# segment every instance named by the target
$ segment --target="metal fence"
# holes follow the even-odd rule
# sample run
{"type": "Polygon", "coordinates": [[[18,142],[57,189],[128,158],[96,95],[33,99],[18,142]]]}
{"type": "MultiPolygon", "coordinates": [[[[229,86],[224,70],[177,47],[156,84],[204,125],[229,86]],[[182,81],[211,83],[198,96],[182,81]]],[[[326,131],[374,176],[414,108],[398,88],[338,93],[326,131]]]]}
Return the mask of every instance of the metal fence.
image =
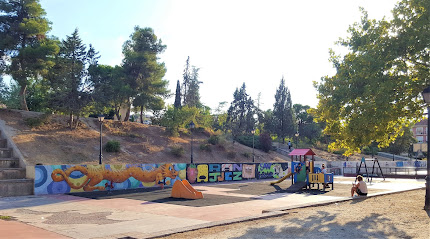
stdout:
{"type": "MultiPolygon", "coordinates": [[[[384,176],[389,177],[408,177],[423,178],[425,177],[427,173],[427,169],[423,167],[381,167],[382,173],[384,176]]],[[[372,168],[368,168],[366,174],[366,170],[365,168],[361,168],[359,173],[358,171],[358,167],[354,168],[355,167],[344,167],[343,170],[343,174],[346,175],[356,175],[361,174],[359,175],[367,176],[367,172],[370,176],[376,177],[380,177],[382,176],[380,171],[379,168],[375,168],[372,176],[372,168]]]]}

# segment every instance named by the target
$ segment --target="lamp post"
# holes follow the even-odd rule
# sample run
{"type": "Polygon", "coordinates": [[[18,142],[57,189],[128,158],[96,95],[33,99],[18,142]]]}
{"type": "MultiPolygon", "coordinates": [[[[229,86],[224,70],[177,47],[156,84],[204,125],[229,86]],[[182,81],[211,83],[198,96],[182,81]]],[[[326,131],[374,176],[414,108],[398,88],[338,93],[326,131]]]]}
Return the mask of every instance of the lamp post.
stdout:
{"type": "Polygon", "coordinates": [[[296,138],[296,148],[298,148],[298,142],[299,132],[296,132],[295,136],[296,138]]]}
{"type": "Polygon", "coordinates": [[[255,130],[254,129],[250,132],[252,133],[253,145],[253,152],[252,150],[253,157],[253,161],[251,162],[255,162],[255,158],[254,147],[255,149],[254,144],[255,130]]]}
{"type": "MultiPolygon", "coordinates": [[[[192,131],[190,131],[191,133],[191,164],[193,164],[193,135],[192,131]]],[[[192,120],[189,124],[189,128],[192,129],[196,126],[195,125],[193,121],[192,120]]]]}
{"type": "Polygon", "coordinates": [[[100,147],[99,162],[100,166],[102,163],[102,156],[103,158],[102,153],[102,127],[104,119],[104,115],[100,115],[98,116],[98,120],[100,123],[100,147]]]}
{"type": "Polygon", "coordinates": [[[430,151],[429,137],[430,129],[430,117],[429,112],[430,114],[430,86],[423,90],[422,94],[424,101],[427,105],[427,122],[428,120],[427,127],[427,141],[426,139],[427,145],[427,168],[426,185],[426,189],[425,204],[424,209],[426,210],[430,210],[430,151]]]}

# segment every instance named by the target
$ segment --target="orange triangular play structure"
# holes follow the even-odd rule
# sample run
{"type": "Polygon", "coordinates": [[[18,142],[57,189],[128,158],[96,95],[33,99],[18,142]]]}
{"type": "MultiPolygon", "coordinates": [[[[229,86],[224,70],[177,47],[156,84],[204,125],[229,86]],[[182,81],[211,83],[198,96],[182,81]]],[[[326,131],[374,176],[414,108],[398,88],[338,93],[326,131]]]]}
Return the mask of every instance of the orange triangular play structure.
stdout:
{"type": "Polygon", "coordinates": [[[177,198],[194,199],[199,199],[203,198],[203,194],[202,193],[197,191],[192,187],[188,181],[184,179],[185,180],[176,180],[173,186],[171,194],[171,197],[177,198]]]}

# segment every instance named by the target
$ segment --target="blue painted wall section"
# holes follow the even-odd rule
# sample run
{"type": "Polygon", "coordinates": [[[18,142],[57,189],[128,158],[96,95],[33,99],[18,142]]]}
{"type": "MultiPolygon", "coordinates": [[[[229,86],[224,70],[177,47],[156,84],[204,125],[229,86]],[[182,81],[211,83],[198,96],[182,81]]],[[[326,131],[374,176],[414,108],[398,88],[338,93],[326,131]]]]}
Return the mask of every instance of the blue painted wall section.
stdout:
{"type": "Polygon", "coordinates": [[[123,165],[40,165],[35,166],[35,194],[55,194],[77,192],[131,189],[136,188],[157,187],[172,186],[177,179],[186,179],[186,164],[125,164],[123,165]]]}

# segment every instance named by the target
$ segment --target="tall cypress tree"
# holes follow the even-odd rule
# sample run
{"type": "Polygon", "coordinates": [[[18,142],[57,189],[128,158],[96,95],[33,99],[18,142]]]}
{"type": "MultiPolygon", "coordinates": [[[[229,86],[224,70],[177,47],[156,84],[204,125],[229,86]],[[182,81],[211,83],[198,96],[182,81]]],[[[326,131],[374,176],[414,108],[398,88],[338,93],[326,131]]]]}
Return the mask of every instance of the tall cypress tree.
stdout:
{"type": "Polygon", "coordinates": [[[188,101],[188,97],[187,99],[189,87],[191,76],[190,70],[191,70],[190,64],[189,62],[190,58],[188,55],[186,62],[183,74],[183,85],[182,89],[183,93],[183,105],[187,105],[188,101]]]}
{"type": "Polygon", "coordinates": [[[176,90],[175,97],[174,107],[178,109],[179,108],[181,108],[181,91],[180,82],[178,79],[177,84],[176,90]]]}
{"type": "Polygon", "coordinates": [[[279,87],[276,92],[275,96],[274,111],[273,109],[274,130],[278,137],[282,138],[284,144],[285,142],[285,136],[292,136],[294,133],[295,125],[295,121],[294,112],[292,106],[291,96],[289,90],[285,85],[285,81],[283,76],[282,78],[279,87]]]}

